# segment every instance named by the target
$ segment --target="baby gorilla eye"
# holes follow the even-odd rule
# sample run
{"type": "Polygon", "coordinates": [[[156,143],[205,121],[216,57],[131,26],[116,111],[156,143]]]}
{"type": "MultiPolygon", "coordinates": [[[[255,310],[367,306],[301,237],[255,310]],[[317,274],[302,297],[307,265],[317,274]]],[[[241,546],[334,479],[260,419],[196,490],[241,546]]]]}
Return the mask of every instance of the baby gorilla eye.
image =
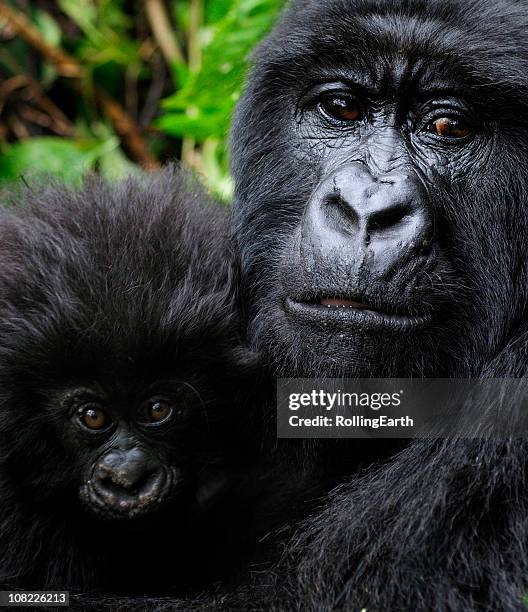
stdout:
{"type": "Polygon", "coordinates": [[[149,416],[152,422],[160,422],[164,421],[171,415],[172,409],[168,402],[162,401],[157,401],[150,405],[149,410],[149,416]]]}
{"type": "Polygon", "coordinates": [[[441,137],[454,138],[464,138],[470,134],[470,128],[462,119],[449,117],[442,117],[436,119],[428,125],[427,131],[441,137]]]}
{"type": "Polygon", "coordinates": [[[343,122],[349,122],[356,121],[361,118],[362,113],[359,103],[353,96],[344,94],[331,94],[324,96],[320,103],[320,107],[324,114],[328,115],[333,118],[343,122]]]}
{"type": "Polygon", "coordinates": [[[78,414],[78,419],[81,425],[85,428],[92,431],[99,431],[105,429],[110,424],[110,420],[106,412],[102,406],[95,404],[89,404],[79,409],[78,414]]]}
{"type": "Polygon", "coordinates": [[[149,400],[143,404],[140,410],[140,422],[144,425],[157,425],[169,421],[174,414],[174,410],[172,402],[169,399],[157,398],[149,400]]]}

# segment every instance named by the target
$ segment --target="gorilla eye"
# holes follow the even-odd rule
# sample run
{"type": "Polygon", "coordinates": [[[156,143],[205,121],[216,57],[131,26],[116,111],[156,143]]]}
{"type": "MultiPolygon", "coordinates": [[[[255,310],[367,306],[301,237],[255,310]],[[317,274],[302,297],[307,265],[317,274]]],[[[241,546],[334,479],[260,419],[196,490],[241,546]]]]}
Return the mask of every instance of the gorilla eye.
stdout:
{"type": "Polygon", "coordinates": [[[172,411],[171,406],[166,402],[162,401],[158,401],[150,405],[149,410],[149,416],[152,422],[161,422],[165,420],[170,416],[172,411]]]}
{"type": "Polygon", "coordinates": [[[348,122],[356,121],[361,118],[361,109],[357,100],[352,96],[342,94],[326,95],[320,102],[320,107],[324,113],[339,121],[348,122]]]}
{"type": "Polygon", "coordinates": [[[155,425],[163,423],[167,421],[172,417],[174,412],[173,407],[170,401],[165,399],[156,399],[154,400],[150,400],[143,405],[141,419],[144,425],[155,425]]]}
{"type": "Polygon", "coordinates": [[[104,409],[98,405],[91,404],[86,406],[85,406],[78,411],[78,418],[80,423],[83,427],[92,431],[99,431],[105,429],[110,424],[110,420],[104,409]]]}
{"type": "Polygon", "coordinates": [[[455,138],[464,138],[470,134],[470,127],[460,119],[447,117],[442,117],[433,121],[428,127],[428,131],[440,137],[455,138]]]}

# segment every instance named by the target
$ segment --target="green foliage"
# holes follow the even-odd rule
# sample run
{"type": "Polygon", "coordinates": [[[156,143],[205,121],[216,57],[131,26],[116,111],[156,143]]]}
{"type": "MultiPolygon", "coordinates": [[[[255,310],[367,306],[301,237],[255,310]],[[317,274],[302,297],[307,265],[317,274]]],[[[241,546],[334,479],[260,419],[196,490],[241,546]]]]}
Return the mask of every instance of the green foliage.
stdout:
{"type": "Polygon", "coordinates": [[[129,34],[133,20],[123,12],[123,0],[102,0],[96,4],[91,0],[59,0],[60,7],[77,25],[85,36],[79,40],[76,50],[76,55],[84,65],[99,66],[109,62],[114,62],[123,67],[139,65],[139,43],[131,38],[129,34]]]}
{"type": "MultiPolygon", "coordinates": [[[[252,49],[271,27],[285,0],[159,0],[166,14],[154,23],[143,2],[133,3],[121,0],[58,0],[56,4],[43,0],[34,0],[25,16],[45,44],[66,54],[83,71],[80,78],[64,78],[57,60],[41,46],[32,47],[22,33],[0,18],[0,184],[23,177],[48,173],[70,182],[78,181],[86,170],[95,170],[115,179],[139,169],[138,163],[154,155],[161,163],[178,157],[202,174],[212,190],[228,199],[232,189],[225,143],[233,110],[240,93],[252,49]],[[128,125],[144,136],[145,156],[138,155],[137,141],[123,133],[123,124],[107,113],[99,101],[101,90],[111,96],[127,116],[128,125]],[[171,60],[160,37],[159,20],[173,39],[178,53],[171,60]]],[[[21,13],[21,5],[13,0],[6,0],[13,9],[21,13]]]]}
{"type": "Polygon", "coordinates": [[[223,15],[218,22],[210,25],[208,35],[209,41],[204,47],[202,64],[198,70],[182,75],[184,81],[180,90],[164,101],[165,112],[158,122],[158,126],[169,134],[177,136],[190,136],[201,142],[210,137],[223,139],[227,133],[234,105],[238,98],[247,67],[248,56],[256,42],[268,31],[278,10],[282,4],[282,0],[233,0],[218,3],[221,7],[216,14],[223,15]]]}
{"type": "Polygon", "coordinates": [[[127,161],[119,149],[119,139],[111,137],[104,141],[71,139],[52,137],[41,137],[21,141],[8,148],[4,155],[0,156],[0,184],[16,180],[22,176],[28,178],[43,175],[55,176],[70,184],[78,184],[86,172],[94,169],[96,162],[100,162],[102,172],[112,178],[123,178],[137,167],[127,161]]]}
{"type": "Polygon", "coordinates": [[[247,69],[249,56],[254,46],[271,27],[276,16],[283,4],[283,0],[210,0],[205,7],[205,27],[202,33],[203,55],[201,65],[193,70],[176,68],[181,87],[176,93],[165,100],[163,106],[164,111],[156,126],[166,133],[175,137],[190,138],[203,145],[201,153],[200,166],[213,190],[222,197],[229,198],[232,188],[229,177],[227,156],[225,144],[234,107],[239,97],[247,69]]]}
{"type": "Polygon", "coordinates": [[[19,142],[8,149],[6,153],[0,158],[0,181],[16,180],[21,175],[31,173],[46,173],[62,177],[67,182],[72,182],[93,166],[94,160],[93,149],[88,148],[84,150],[79,142],[71,140],[52,137],[42,137],[19,142]]]}

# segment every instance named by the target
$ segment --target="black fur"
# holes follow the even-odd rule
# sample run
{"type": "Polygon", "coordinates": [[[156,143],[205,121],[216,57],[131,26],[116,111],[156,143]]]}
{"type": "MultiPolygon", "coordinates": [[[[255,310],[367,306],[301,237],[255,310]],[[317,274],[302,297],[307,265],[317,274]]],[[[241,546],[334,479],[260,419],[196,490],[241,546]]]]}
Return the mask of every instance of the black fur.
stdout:
{"type": "Polygon", "coordinates": [[[210,201],[187,175],[170,169],[161,174],[141,177],[113,186],[93,177],[78,191],[56,185],[36,186],[2,201],[7,207],[0,216],[0,584],[6,588],[45,589],[99,589],[107,592],[146,593],[186,588],[234,572],[251,541],[249,500],[241,501],[241,479],[247,477],[253,451],[249,436],[249,405],[244,403],[245,417],[240,419],[241,402],[253,357],[240,348],[233,270],[224,212],[219,204],[210,201]],[[180,493],[149,519],[106,521],[87,512],[79,500],[79,484],[84,477],[83,464],[87,451],[71,439],[71,418],[59,401],[62,390],[79,385],[96,385],[112,398],[121,397],[123,411],[133,410],[135,397],[159,382],[183,381],[197,393],[183,430],[174,430],[169,439],[159,437],[153,451],[191,472],[196,499],[180,493]]]}
{"type": "MultiPolygon", "coordinates": [[[[274,374],[315,376],[371,374],[427,376],[520,377],[528,376],[527,303],[528,271],[525,244],[528,233],[527,197],[528,159],[528,13],[524,2],[513,0],[295,0],[273,33],[257,52],[255,68],[238,110],[233,133],[233,166],[237,186],[234,221],[251,342],[264,352],[274,374]],[[381,334],[372,338],[357,332],[303,325],[283,312],[285,284],[305,280],[309,290],[336,276],[335,270],[306,270],[306,261],[291,275],[292,236],[304,217],[306,205],[326,171],[343,163],[339,156],[353,137],[328,138],[330,153],[325,150],[322,124],[303,126],[303,96],[309,88],[333,78],[350,79],[349,66],[380,76],[401,63],[431,67],[452,82],[452,89],[472,106],[473,135],[467,148],[450,149],[445,143],[427,147],[427,154],[415,154],[409,139],[392,156],[420,175],[424,203],[435,222],[434,274],[421,276],[419,299],[396,282],[374,288],[372,298],[412,313],[418,307],[435,316],[435,324],[422,335],[381,334]]],[[[355,443],[317,445],[318,464],[342,465],[342,483],[310,518],[300,524],[275,572],[252,572],[252,583],[229,596],[209,594],[191,601],[166,599],[108,600],[106,609],[203,610],[349,611],[469,611],[522,610],[528,582],[528,536],[527,443],[522,439],[457,441],[414,441],[395,449],[379,443],[366,450],[355,443]],[[372,462],[368,468],[351,468],[359,456],[372,462]]],[[[369,142],[361,142],[350,161],[369,165],[369,142]]],[[[279,445],[287,456],[291,445],[279,445]]]]}
{"type": "MultiPolygon", "coordinates": [[[[237,186],[233,230],[238,245],[250,339],[265,354],[274,374],[315,376],[368,374],[430,376],[523,377],[528,375],[527,302],[528,261],[526,257],[528,152],[528,14],[525,3],[512,0],[463,1],[459,0],[295,0],[256,54],[254,70],[238,109],[232,134],[233,166],[237,186]],[[352,66],[379,76],[400,60],[448,77],[476,111],[474,141],[481,145],[442,164],[432,154],[424,165],[407,145],[391,157],[417,165],[425,190],[424,201],[435,220],[438,277],[421,278],[423,293],[413,302],[396,283],[383,287],[382,298],[409,310],[418,307],[436,315],[434,328],[421,337],[378,334],[373,343],[349,330],[341,342],[331,325],[320,331],[284,315],[284,284],[305,281],[309,289],[336,275],[333,268],[320,275],[305,262],[292,274],[292,236],[301,223],[308,202],[324,174],[329,157],[337,168],[352,136],[327,139],[329,152],[325,151],[321,126],[303,131],[303,97],[314,84],[355,78],[346,72],[352,66]]],[[[253,583],[230,595],[190,602],[151,600],[141,602],[145,610],[198,609],[301,611],[468,611],[523,610],[528,581],[527,443],[522,439],[419,441],[399,445],[399,452],[385,443],[320,444],[318,464],[342,464],[342,483],[296,531],[275,571],[253,574],[253,583]]],[[[366,140],[353,154],[368,166],[369,145],[366,140]]],[[[392,153],[390,140],[379,150],[392,153]]],[[[113,601],[124,610],[130,601],[113,601]]]]}
{"type": "MultiPolygon", "coordinates": [[[[255,67],[237,113],[232,137],[234,173],[237,187],[234,218],[252,341],[267,354],[278,375],[365,375],[523,377],[528,375],[527,297],[528,263],[525,244],[528,230],[528,11],[525,3],[512,0],[396,0],[296,0],[256,55],[255,67]],[[350,67],[377,75],[403,64],[453,80],[453,89],[474,108],[474,136],[464,156],[451,149],[440,157],[427,153],[413,154],[409,143],[392,153],[416,169],[426,190],[425,203],[435,221],[435,240],[439,255],[434,274],[422,279],[426,288],[417,305],[435,316],[435,326],[419,338],[379,334],[372,343],[365,336],[329,327],[322,331],[284,314],[285,287],[290,281],[293,238],[312,193],[328,168],[338,166],[354,131],[330,139],[327,124],[312,118],[313,108],[303,109],[303,95],[318,82],[355,80],[350,67]]],[[[277,571],[278,592],[274,603],[261,601],[262,609],[327,611],[332,610],[419,611],[522,610],[528,587],[528,532],[527,443],[519,438],[500,441],[415,441],[386,461],[348,476],[317,513],[301,525],[277,571]]],[[[395,283],[388,283],[381,298],[412,311],[416,306],[395,283]]],[[[305,260],[295,274],[310,287],[331,278],[338,266],[319,278],[305,260]]],[[[360,143],[351,155],[368,165],[369,140],[360,143]]],[[[344,457],[354,453],[354,443],[340,451],[344,457]]]]}

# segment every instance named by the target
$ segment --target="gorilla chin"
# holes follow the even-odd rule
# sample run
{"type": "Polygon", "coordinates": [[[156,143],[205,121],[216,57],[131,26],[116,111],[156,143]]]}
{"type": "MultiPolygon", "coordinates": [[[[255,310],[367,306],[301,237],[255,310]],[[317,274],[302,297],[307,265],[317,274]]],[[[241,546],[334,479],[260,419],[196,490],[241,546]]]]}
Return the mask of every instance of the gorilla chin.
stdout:
{"type": "MultiPolygon", "coordinates": [[[[416,365],[428,357],[428,366],[431,362],[430,347],[435,345],[436,326],[432,315],[408,315],[390,314],[372,309],[365,304],[343,299],[321,299],[319,303],[303,303],[287,298],[284,307],[285,316],[295,331],[295,346],[290,348],[283,371],[283,376],[312,377],[316,374],[321,377],[404,377],[417,375],[416,365]],[[301,367],[292,372],[292,364],[300,363],[301,367]],[[295,355],[303,353],[303,360],[297,360],[295,355]]],[[[426,373],[422,366],[420,373],[426,373]]]]}

